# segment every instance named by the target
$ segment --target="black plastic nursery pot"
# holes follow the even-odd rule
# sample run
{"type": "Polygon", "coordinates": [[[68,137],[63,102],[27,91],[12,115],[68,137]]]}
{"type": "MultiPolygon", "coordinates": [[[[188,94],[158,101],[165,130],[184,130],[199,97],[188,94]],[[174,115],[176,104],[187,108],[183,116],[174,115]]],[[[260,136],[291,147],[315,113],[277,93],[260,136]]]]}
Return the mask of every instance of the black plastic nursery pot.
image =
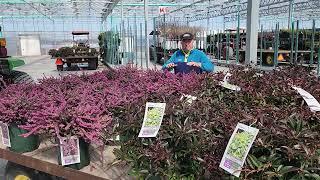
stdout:
{"type": "MultiPolygon", "coordinates": [[[[79,139],[80,157],[80,163],[73,164],[69,165],[65,165],[64,167],[68,167],[70,168],[79,170],[86,166],[90,164],[89,146],[90,144],[86,142],[81,138],[79,139]]],[[[62,165],[61,158],[60,150],[61,148],[59,144],[58,149],[58,161],[59,165],[62,165]]],[[[56,141],[59,142],[59,140],[56,141]]]]}
{"type": "Polygon", "coordinates": [[[161,180],[163,179],[159,176],[152,176],[146,179],[150,180],[161,180]]]}
{"type": "Polygon", "coordinates": [[[31,135],[27,137],[24,137],[20,136],[20,135],[28,133],[28,131],[20,128],[16,125],[15,124],[11,124],[8,126],[10,139],[11,146],[9,149],[14,152],[22,153],[26,152],[30,152],[35,150],[38,149],[38,148],[40,144],[39,136],[37,135],[31,135]]]}

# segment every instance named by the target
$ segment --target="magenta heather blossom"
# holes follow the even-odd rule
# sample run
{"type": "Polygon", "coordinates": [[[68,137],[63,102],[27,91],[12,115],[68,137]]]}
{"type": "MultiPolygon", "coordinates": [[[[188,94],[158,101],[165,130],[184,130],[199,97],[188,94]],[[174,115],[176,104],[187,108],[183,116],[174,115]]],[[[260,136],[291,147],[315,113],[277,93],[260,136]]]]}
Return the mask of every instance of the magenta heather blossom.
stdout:
{"type": "Polygon", "coordinates": [[[174,96],[179,97],[184,93],[189,93],[200,88],[203,75],[194,74],[179,76],[169,73],[164,73],[160,71],[144,71],[128,67],[124,67],[114,70],[108,70],[101,72],[97,72],[91,75],[84,74],[79,76],[73,75],[57,78],[45,78],[39,81],[39,84],[35,85],[18,84],[9,86],[0,93],[0,121],[10,124],[17,124],[19,127],[29,131],[25,136],[33,134],[48,134],[54,137],[67,136],[75,135],[83,138],[89,142],[101,143],[103,135],[112,133],[114,119],[122,112],[128,110],[127,107],[133,104],[138,104],[152,98],[166,96],[162,101],[166,101],[174,96]]]}

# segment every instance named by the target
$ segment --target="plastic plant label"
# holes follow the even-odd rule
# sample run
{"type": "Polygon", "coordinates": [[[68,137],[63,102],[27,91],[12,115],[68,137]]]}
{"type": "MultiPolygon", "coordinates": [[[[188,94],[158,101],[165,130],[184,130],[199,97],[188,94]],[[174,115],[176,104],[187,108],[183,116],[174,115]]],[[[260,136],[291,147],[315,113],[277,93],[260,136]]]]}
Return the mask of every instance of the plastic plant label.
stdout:
{"type": "Polygon", "coordinates": [[[309,93],[303,89],[301,88],[295,87],[291,87],[294,89],[301,95],[306,102],[312,112],[315,112],[320,111],[320,105],[318,101],[309,93]]]}
{"type": "Polygon", "coordinates": [[[143,123],[138,137],[154,137],[157,135],[161,125],[163,119],[166,103],[151,103],[147,102],[146,105],[145,113],[143,123]]]}
{"type": "Polygon", "coordinates": [[[222,159],[220,163],[219,167],[225,170],[235,176],[239,178],[241,171],[243,165],[255,139],[259,131],[258,129],[245,125],[241,123],[238,123],[228,143],[222,159]]]}
{"type": "Polygon", "coordinates": [[[6,147],[11,147],[11,144],[9,132],[8,125],[4,123],[0,122],[0,123],[2,138],[3,145],[8,146],[6,147]]]}
{"type": "Polygon", "coordinates": [[[230,78],[232,74],[228,73],[227,73],[224,78],[222,82],[221,80],[219,84],[223,87],[234,91],[240,91],[241,89],[239,86],[233,85],[228,82],[229,80],[229,76],[230,78]]]}
{"type": "Polygon", "coordinates": [[[225,82],[220,82],[220,85],[225,88],[235,91],[240,91],[241,89],[239,86],[230,84],[231,83],[225,82]]]}
{"type": "Polygon", "coordinates": [[[80,163],[80,156],[79,139],[76,137],[64,137],[59,139],[60,141],[60,147],[61,161],[63,166],[73,164],[80,163]]]}
{"type": "Polygon", "coordinates": [[[181,102],[184,98],[188,104],[192,104],[193,101],[197,99],[197,97],[189,95],[183,94],[180,99],[181,102]]]}
{"type": "Polygon", "coordinates": [[[228,72],[228,74],[227,72],[225,76],[224,77],[223,82],[228,82],[230,76],[231,78],[232,74],[228,72]]]}

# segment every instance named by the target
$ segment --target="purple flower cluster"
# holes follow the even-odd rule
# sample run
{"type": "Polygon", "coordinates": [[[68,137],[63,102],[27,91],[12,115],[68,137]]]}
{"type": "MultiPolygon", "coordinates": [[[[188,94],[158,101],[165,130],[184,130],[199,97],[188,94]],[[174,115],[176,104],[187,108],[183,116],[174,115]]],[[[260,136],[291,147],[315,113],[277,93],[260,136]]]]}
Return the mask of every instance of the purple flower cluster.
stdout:
{"type": "Polygon", "coordinates": [[[70,75],[58,78],[45,78],[41,80],[39,84],[25,85],[27,84],[14,84],[9,86],[0,92],[0,121],[10,124],[17,124],[20,128],[30,131],[23,136],[34,134],[48,134],[54,137],[67,136],[75,135],[84,138],[86,141],[99,143],[104,133],[111,133],[113,125],[112,121],[119,112],[124,111],[128,105],[138,103],[152,96],[166,95],[168,97],[185,93],[194,89],[199,88],[202,76],[194,74],[183,76],[179,76],[169,73],[164,73],[160,71],[143,71],[128,67],[124,67],[116,70],[108,70],[88,75],[84,74],[80,76],[70,75]]]}

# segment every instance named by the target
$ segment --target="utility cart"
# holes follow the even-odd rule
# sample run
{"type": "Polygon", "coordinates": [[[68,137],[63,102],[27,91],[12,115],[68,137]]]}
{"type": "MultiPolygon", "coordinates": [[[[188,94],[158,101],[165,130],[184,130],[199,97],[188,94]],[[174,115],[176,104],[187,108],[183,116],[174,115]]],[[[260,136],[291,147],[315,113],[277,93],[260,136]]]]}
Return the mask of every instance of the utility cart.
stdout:
{"type": "MultiPolygon", "coordinates": [[[[262,63],[263,65],[272,66],[274,65],[274,59],[275,51],[271,49],[258,49],[257,52],[257,56],[260,57],[260,53],[262,52],[262,63]]],[[[279,64],[283,64],[290,63],[290,55],[291,51],[287,50],[279,50],[277,59],[279,64]]],[[[307,59],[305,57],[309,55],[311,52],[312,51],[304,50],[301,50],[297,51],[297,62],[301,63],[305,63],[303,62],[307,59]]],[[[244,61],[245,63],[245,51],[244,49],[240,49],[239,52],[239,62],[243,63],[244,61]]],[[[295,51],[293,51],[293,57],[295,57],[295,51]]]]}
{"type": "Polygon", "coordinates": [[[70,68],[72,64],[83,63],[88,63],[88,69],[91,70],[96,70],[98,65],[98,55],[95,49],[94,48],[90,48],[89,39],[89,32],[85,31],[74,31],[72,32],[73,40],[72,42],[73,46],[72,48],[64,47],[65,52],[61,52],[61,57],[58,57],[56,61],[57,69],[57,70],[62,71],[63,69],[63,65],[66,64],[70,68]],[[78,37],[86,36],[86,39],[81,39],[78,37]]]}

